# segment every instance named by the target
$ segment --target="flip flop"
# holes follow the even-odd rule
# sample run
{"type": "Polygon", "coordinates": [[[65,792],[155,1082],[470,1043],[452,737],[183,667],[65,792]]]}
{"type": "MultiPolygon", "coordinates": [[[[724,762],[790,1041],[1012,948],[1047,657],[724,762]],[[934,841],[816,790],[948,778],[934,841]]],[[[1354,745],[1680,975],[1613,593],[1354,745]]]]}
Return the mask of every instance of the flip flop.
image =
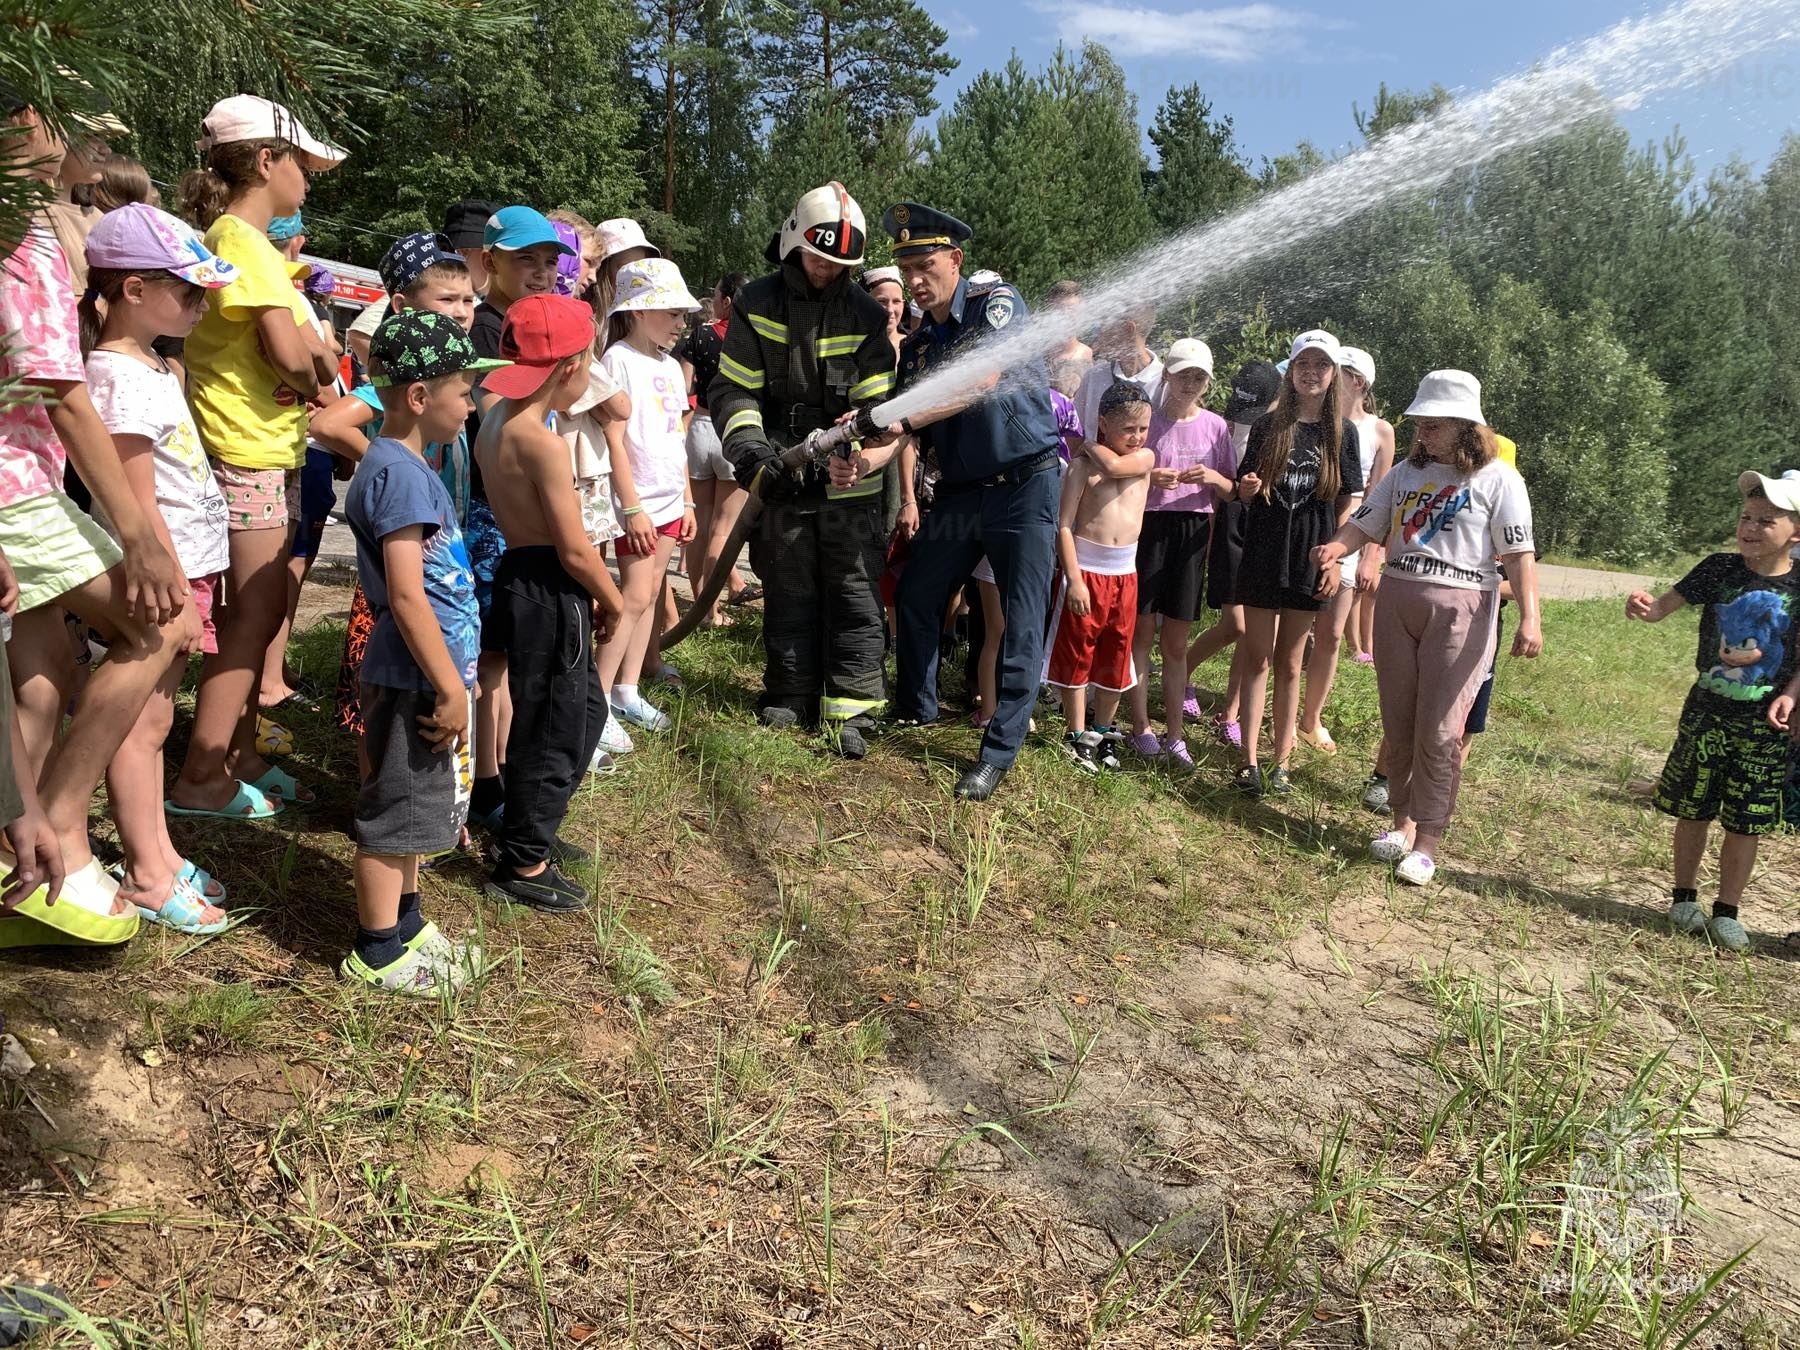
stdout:
{"type": "Polygon", "coordinates": [[[727,598],[726,604],[734,606],[743,606],[764,598],[764,587],[757,583],[750,583],[736,594],[727,598]]]}
{"type": "MultiPolygon", "coordinates": [[[[166,814],[182,817],[218,818],[232,820],[265,819],[278,814],[285,808],[285,802],[260,789],[257,785],[238,780],[232,800],[224,807],[216,810],[184,807],[169,799],[165,800],[164,807],[166,814]]],[[[280,772],[271,768],[270,773],[280,772]]]]}
{"type": "Polygon", "coordinates": [[[13,917],[0,922],[0,947],[47,945],[112,946],[128,942],[137,932],[141,921],[135,907],[128,913],[117,915],[110,913],[118,889],[96,858],[67,876],[55,906],[44,903],[49,889],[42,886],[15,906],[13,917]]]}
{"type": "Polygon", "coordinates": [[[259,712],[255,744],[256,752],[263,757],[278,757],[292,754],[295,749],[295,740],[290,730],[259,712]]]}
{"type": "Polygon", "coordinates": [[[302,786],[286,771],[276,766],[272,766],[262,775],[248,784],[273,801],[298,805],[311,805],[316,799],[316,795],[309,789],[302,786]]]}
{"type": "Polygon", "coordinates": [[[134,905],[142,921],[161,925],[190,936],[211,936],[224,931],[232,925],[231,916],[225,915],[216,921],[206,922],[201,918],[207,906],[207,901],[197,888],[176,878],[169,897],[159,910],[140,905],[134,905]]]}
{"type": "Polygon", "coordinates": [[[184,859],[182,867],[176,873],[177,881],[186,883],[196,888],[207,901],[217,904],[228,898],[227,888],[206,871],[198,867],[193,861],[184,859]]]}

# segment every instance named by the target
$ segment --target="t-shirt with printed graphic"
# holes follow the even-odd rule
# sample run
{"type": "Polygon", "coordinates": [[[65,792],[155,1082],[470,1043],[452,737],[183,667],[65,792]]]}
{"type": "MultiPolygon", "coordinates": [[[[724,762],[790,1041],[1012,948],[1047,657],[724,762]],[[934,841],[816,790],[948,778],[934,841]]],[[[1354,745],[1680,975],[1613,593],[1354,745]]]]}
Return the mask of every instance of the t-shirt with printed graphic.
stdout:
{"type": "Polygon", "coordinates": [[[1793,675],[1797,664],[1795,617],[1800,611],[1800,567],[1792,567],[1781,576],[1763,576],[1750,569],[1738,553],[1718,553],[1704,559],[1673,587],[1688,604],[1701,608],[1694,695],[1719,711],[1738,711],[1758,719],[1793,675]]]}
{"type": "Polygon", "coordinates": [[[357,468],[347,493],[345,513],[356,541],[359,579],[374,617],[360,676],[367,683],[417,690],[433,687],[406,643],[392,614],[382,544],[386,537],[410,526],[424,526],[423,563],[424,590],[465,688],[474,682],[478,657],[479,616],[470,561],[448,490],[428,465],[400,441],[383,437],[375,439],[357,468]]]}
{"type": "MultiPolygon", "coordinates": [[[[155,369],[127,354],[97,348],[87,358],[86,373],[91,400],[109,432],[116,436],[141,436],[152,444],[156,502],[182,568],[191,580],[223,572],[229,565],[227,507],[201,443],[178,377],[169,368],[155,369]]],[[[117,536],[98,500],[92,509],[96,520],[117,536]]]]}
{"type": "MultiPolygon", "coordinates": [[[[85,373],[79,348],[76,303],[68,262],[49,228],[33,225],[20,245],[0,263],[0,383],[82,381],[85,373]]],[[[47,405],[39,398],[0,401],[0,508],[63,489],[66,454],[51,422],[47,405]]]]}
{"type": "MultiPolygon", "coordinates": [[[[465,430],[449,443],[427,443],[424,448],[424,456],[427,463],[437,474],[451,495],[460,526],[466,526],[471,496],[471,459],[465,430]]],[[[373,384],[365,382],[354,387],[349,395],[372,410],[373,418],[363,429],[371,441],[380,436],[385,412],[378,393],[373,384]]]]}
{"type": "Polygon", "coordinates": [[[268,308],[288,311],[297,328],[311,328],[313,320],[305,298],[294,285],[291,266],[259,230],[232,214],[223,214],[205,234],[205,246],[238,269],[233,283],[212,293],[205,314],[185,342],[184,357],[189,372],[188,395],[203,445],[213,458],[250,471],[299,469],[305,460],[307,416],[303,399],[286,385],[261,348],[257,327],[258,313],[268,308]]]}
{"type": "Polygon", "coordinates": [[[1077,450],[1086,441],[1086,432],[1079,413],[1073,401],[1052,387],[1049,393],[1058,436],[1058,455],[1065,467],[1071,461],[1077,450]]]}
{"type": "Polygon", "coordinates": [[[1513,467],[1496,459],[1469,474],[1435,461],[1416,466],[1409,458],[1394,465],[1351,516],[1351,522],[1388,551],[1383,576],[1476,590],[1497,591],[1500,581],[1497,556],[1534,550],[1531,506],[1523,479],[1513,467]]]}
{"type": "MultiPolygon", "coordinates": [[[[624,340],[609,346],[600,360],[605,372],[631,399],[631,412],[624,429],[633,486],[650,522],[659,527],[682,517],[688,482],[686,453],[682,419],[687,410],[687,395],[680,365],[670,355],[646,355],[624,340]]],[[[615,487],[615,504],[622,510],[615,487]]]]}

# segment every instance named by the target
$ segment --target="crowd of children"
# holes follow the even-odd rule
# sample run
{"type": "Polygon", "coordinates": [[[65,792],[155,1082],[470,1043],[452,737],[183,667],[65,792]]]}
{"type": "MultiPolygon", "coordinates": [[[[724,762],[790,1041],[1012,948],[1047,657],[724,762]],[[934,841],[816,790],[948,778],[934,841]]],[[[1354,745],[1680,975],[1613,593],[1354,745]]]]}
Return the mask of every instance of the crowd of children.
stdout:
{"type": "MultiPolygon", "coordinates": [[[[82,294],[49,221],[14,247],[0,279],[7,371],[48,396],[0,406],[0,606],[11,613],[10,678],[0,680],[0,811],[10,852],[0,945],[124,942],[145,921],[204,936],[228,927],[225,886],[174,846],[168,816],[259,820],[311,804],[315,794],[278,762],[292,742],[267,713],[304,698],[282,658],[296,597],[342,476],[359,572],[337,690],[337,722],[357,736],[361,778],[355,816],[357,931],[341,973],[374,988],[417,994],[457,988],[482,970],[481,951],[443,935],[419,910],[419,867],[481,826],[495,843],[489,895],[547,911],[582,910],[591,898],[569,869],[589,852],[560,833],[576,785],[673,723],[645,690],[679,678],[658,652],[677,547],[697,582],[711,572],[745,500],[704,406],[743,277],[723,278],[704,307],[636,223],[471,200],[451,205],[443,229],[397,239],[379,265],[386,299],[345,335],[352,361],[307,301],[297,242],[308,178],[346,159],[277,104],[244,94],[216,104],[201,127],[204,165],[183,180],[180,219],[138,199],[81,223],[82,294]],[[162,755],[190,653],[203,656],[187,753],[171,783],[162,755]],[[125,860],[110,873],[91,856],[87,810],[103,776],[125,860]],[[65,611],[111,647],[78,691],[65,611]]],[[[1384,740],[1364,801],[1393,817],[1369,849],[1405,883],[1427,883],[1456,804],[1468,736],[1486,715],[1503,597],[1518,606],[1517,655],[1542,649],[1530,503],[1505,441],[1488,428],[1473,375],[1433,371],[1408,407],[1410,447],[1375,412],[1375,358],[1320,329],[1299,334],[1281,365],[1253,361],[1237,371],[1223,417],[1209,410],[1215,359],[1195,337],[1153,352],[1148,311],[1064,344],[1049,364],[1065,468],[1056,538],[1061,576],[1044,676],[1063,704],[1065,756],[1083,773],[1122,768],[1125,754],[1187,772],[1202,701],[1190,672],[1228,650],[1231,670],[1210,724],[1246,794],[1288,794],[1294,754],[1337,752],[1325,719],[1343,640],[1376,672],[1384,740]],[[1160,731],[1152,717],[1152,654],[1160,655],[1160,731]]],[[[1704,604],[1699,669],[1656,804],[1678,818],[1673,924],[1736,951],[1749,944],[1736,912],[1760,836],[1797,817],[1784,799],[1800,672],[1787,627],[1800,582],[1788,553],[1800,532],[1800,483],[1745,475],[1739,554],[1711,557],[1662,598],[1633,595],[1627,613],[1655,622],[1683,604],[1704,604]],[[1695,891],[1709,821],[1725,827],[1719,900],[1708,918],[1695,891]]],[[[987,621],[970,682],[976,722],[993,714],[1001,619],[991,571],[970,578],[987,621]]],[[[891,559],[898,562],[931,499],[931,464],[902,447],[891,559]]],[[[29,106],[9,110],[39,175],[58,173],[68,151],[29,106]]],[[[891,267],[863,277],[899,344],[910,306],[891,267]]],[[[1080,302],[1067,282],[1046,303],[1080,302]]]]}

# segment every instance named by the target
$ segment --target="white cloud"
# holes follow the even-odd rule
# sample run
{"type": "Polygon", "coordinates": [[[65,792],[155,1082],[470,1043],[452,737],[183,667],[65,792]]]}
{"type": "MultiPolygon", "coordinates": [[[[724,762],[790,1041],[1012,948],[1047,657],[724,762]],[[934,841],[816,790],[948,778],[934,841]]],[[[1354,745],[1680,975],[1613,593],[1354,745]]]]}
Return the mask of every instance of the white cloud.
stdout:
{"type": "Polygon", "coordinates": [[[1134,5],[1053,0],[1038,7],[1055,18],[1061,39],[1073,45],[1087,39],[1103,44],[1117,57],[1178,57],[1226,63],[1244,63],[1305,50],[1313,36],[1325,30],[1338,31],[1348,27],[1345,21],[1269,4],[1167,11],[1134,5]]]}
{"type": "Polygon", "coordinates": [[[971,40],[979,36],[980,30],[976,23],[962,10],[952,10],[939,17],[939,21],[945,29],[950,38],[960,40],[971,40]]]}

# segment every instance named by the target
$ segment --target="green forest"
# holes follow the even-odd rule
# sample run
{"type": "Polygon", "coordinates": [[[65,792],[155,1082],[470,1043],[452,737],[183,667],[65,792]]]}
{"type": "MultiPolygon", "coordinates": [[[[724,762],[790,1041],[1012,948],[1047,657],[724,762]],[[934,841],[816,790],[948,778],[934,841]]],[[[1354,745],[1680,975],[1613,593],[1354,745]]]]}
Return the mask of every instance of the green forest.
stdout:
{"type": "MultiPolygon", "coordinates": [[[[128,145],[166,182],[192,163],[199,118],[215,98],[244,89],[289,101],[354,153],[343,171],[317,179],[307,209],[312,252],[370,265],[392,234],[435,224],[446,201],[468,195],[640,218],[698,286],[729,270],[757,271],[765,241],[799,192],[831,177],[843,179],[874,221],[891,202],[910,196],[951,209],[974,227],[969,266],[995,268],[1033,299],[1059,277],[1088,278],[1160,239],[1304,178],[1329,161],[1313,144],[1252,164],[1202,82],[1172,89],[1155,109],[1141,109],[1106,49],[1059,50],[1041,70],[1015,60],[978,74],[947,107],[933,93],[954,64],[944,31],[914,0],[550,0],[537,4],[353,0],[332,6],[331,33],[318,33],[318,6],[295,0],[181,0],[90,20],[117,37],[95,73],[137,135],[128,145]]],[[[1725,538],[1734,519],[1737,472],[1800,465],[1800,371],[1790,358],[1800,327],[1800,136],[1757,171],[1734,161],[1702,180],[1677,133],[1645,146],[1603,116],[1521,152],[1495,158],[1431,193],[1394,201],[1247,272],[1207,284],[1184,308],[1160,315],[1159,342],[1190,332],[1211,341],[1222,365],[1277,351],[1285,334],[1319,325],[1376,354],[1383,414],[1395,418],[1423,370],[1460,365],[1484,378],[1490,420],[1519,443],[1546,550],[1627,563],[1666,556],[1725,538]]],[[[1345,132],[1369,143],[1440,107],[1448,93],[1380,88],[1345,113],[1345,132]]],[[[64,0],[43,10],[81,14],[88,0],[64,0]]]]}

